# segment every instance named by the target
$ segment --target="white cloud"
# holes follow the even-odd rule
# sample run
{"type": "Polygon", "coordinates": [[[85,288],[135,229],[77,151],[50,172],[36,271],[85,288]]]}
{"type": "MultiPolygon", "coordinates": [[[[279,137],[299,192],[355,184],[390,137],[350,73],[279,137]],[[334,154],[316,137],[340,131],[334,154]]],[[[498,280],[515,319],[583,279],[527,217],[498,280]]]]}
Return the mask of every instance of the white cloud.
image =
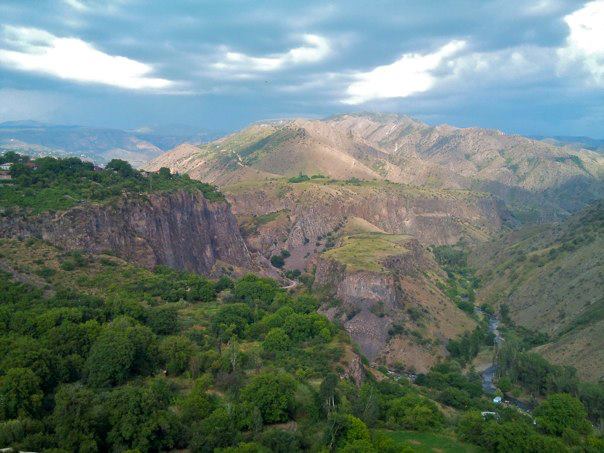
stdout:
{"type": "Polygon", "coordinates": [[[226,51],[219,61],[214,63],[212,67],[217,70],[237,73],[238,72],[245,74],[252,72],[266,72],[277,71],[290,66],[314,63],[321,61],[330,53],[331,48],[328,40],[324,37],[312,34],[306,34],[302,36],[305,45],[299,47],[293,48],[286,52],[263,57],[251,56],[239,52],[226,51]]]}
{"type": "Polygon", "coordinates": [[[585,71],[596,85],[604,86],[604,0],[598,0],[588,3],[582,8],[568,15],[564,19],[570,30],[565,46],[558,51],[561,72],[573,71],[577,64],[585,71]]]}
{"type": "Polygon", "coordinates": [[[465,85],[474,88],[480,85],[489,85],[496,86],[504,82],[511,85],[541,80],[542,81],[552,73],[555,66],[555,50],[536,46],[517,46],[515,47],[485,52],[473,52],[458,56],[446,62],[446,67],[451,75],[446,82],[465,85]]]}
{"type": "Polygon", "coordinates": [[[86,11],[90,8],[84,3],[79,0],[63,0],[64,3],[76,10],[81,12],[86,11]]]}
{"type": "Polygon", "coordinates": [[[353,75],[355,81],[349,85],[346,91],[347,98],[342,102],[349,104],[360,104],[375,99],[402,98],[430,90],[436,83],[438,79],[434,72],[442,65],[466,46],[466,41],[452,40],[435,52],[426,54],[410,53],[405,54],[399,59],[391,64],[377,67],[370,71],[353,75]]]}
{"type": "Polygon", "coordinates": [[[126,57],[107,54],[97,49],[92,45],[78,38],[62,38],[42,30],[31,28],[5,26],[4,31],[4,41],[11,49],[0,48],[0,64],[13,69],[50,75],[61,79],[87,83],[94,83],[135,90],[148,89],[163,89],[172,86],[173,82],[167,79],[151,77],[154,68],[149,65],[126,57]]]}

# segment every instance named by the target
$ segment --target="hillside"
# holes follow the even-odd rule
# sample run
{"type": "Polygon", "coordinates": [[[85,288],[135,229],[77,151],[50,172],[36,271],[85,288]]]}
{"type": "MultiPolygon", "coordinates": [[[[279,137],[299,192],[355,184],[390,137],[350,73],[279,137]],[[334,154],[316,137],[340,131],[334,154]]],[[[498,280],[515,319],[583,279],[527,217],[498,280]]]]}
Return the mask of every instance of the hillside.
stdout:
{"type": "Polygon", "coordinates": [[[547,335],[545,344],[536,349],[553,362],[577,367],[581,377],[596,381],[604,378],[604,261],[602,251],[604,247],[604,203],[600,201],[588,207],[561,223],[525,228],[506,234],[498,239],[478,247],[471,256],[471,260],[478,269],[485,284],[478,294],[478,300],[500,308],[506,306],[513,323],[547,335]]]}
{"type": "MultiPolygon", "coordinates": [[[[445,451],[523,451],[536,444],[563,451],[563,438],[574,446],[602,447],[589,424],[599,422],[602,387],[574,383],[565,389],[578,397],[553,395],[559,387],[548,388],[535,415],[542,424],[557,419],[561,401],[576,427],[561,434],[541,429],[512,407],[495,405],[483,391],[478,373],[462,371],[461,360],[488,345],[487,324],[473,311],[473,280],[443,266],[448,246],[426,248],[428,242],[482,241],[505,228],[506,210],[493,195],[469,191],[411,187],[389,182],[296,177],[230,186],[230,196],[248,242],[287,231],[286,247],[314,245],[305,276],[285,288],[270,278],[241,274],[246,271],[266,272],[266,260],[254,261],[225,199],[213,186],[162,170],[152,174],[140,173],[123,161],[111,161],[104,170],[77,159],[29,159],[10,154],[9,178],[0,182],[0,403],[0,444],[22,451],[305,451],[399,451],[420,446],[445,451]],[[502,413],[501,419],[480,416],[484,410],[502,413]],[[412,231],[419,239],[394,230],[412,231]]],[[[262,252],[268,257],[284,244],[278,240],[262,252]]],[[[297,256],[280,251],[280,256],[290,268],[297,256]]]]}
{"type": "Polygon", "coordinates": [[[445,125],[433,127],[407,117],[383,114],[377,115],[362,114],[337,116],[323,120],[296,119],[254,124],[241,131],[202,146],[183,145],[153,160],[146,168],[156,170],[163,166],[198,179],[223,186],[239,182],[285,176],[321,174],[336,179],[350,178],[388,180],[399,183],[436,188],[460,188],[487,191],[505,200],[519,216],[528,219],[551,218],[571,212],[604,194],[604,158],[596,152],[558,147],[547,143],[518,136],[506,135],[498,131],[471,128],[461,129],[445,125]]]}
{"type": "Polygon", "coordinates": [[[475,327],[476,322],[452,302],[441,289],[447,277],[429,252],[416,240],[409,236],[388,234],[377,232],[368,224],[359,225],[356,220],[353,228],[345,227],[342,236],[335,240],[336,244],[318,256],[313,289],[324,295],[329,295],[322,308],[322,312],[342,325],[371,361],[415,373],[424,373],[447,356],[446,346],[448,341],[475,327]]]}
{"type": "MultiPolygon", "coordinates": [[[[214,280],[161,267],[152,271],[137,267],[113,256],[63,251],[41,241],[0,240],[0,396],[0,440],[4,446],[23,451],[122,451],[131,448],[143,452],[178,450],[197,451],[322,451],[403,451],[418,447],[450,451],[477,451],[540,444],[563,446],[560,435],[538,431],[520,412],[509,409],[504,422],[482,419],[478,410],[498,410],[482,392],[476,376],[464,376],[454,364],[441,364],[422,377],[420,386],[363,364],[346,334],[316,311],[319,302],[307,293],[288,294],[272,280],[249,276],[234,280],[214,280]]],[[[569,402],[581,408],[571,415],[580,428],[573,431],[573,444],[602,445],[593,434],[580,401],[571,398],[569,402]]],[[[556,416],[546,411],[557,399],[543,402],[544,421],[556,416]]]]}

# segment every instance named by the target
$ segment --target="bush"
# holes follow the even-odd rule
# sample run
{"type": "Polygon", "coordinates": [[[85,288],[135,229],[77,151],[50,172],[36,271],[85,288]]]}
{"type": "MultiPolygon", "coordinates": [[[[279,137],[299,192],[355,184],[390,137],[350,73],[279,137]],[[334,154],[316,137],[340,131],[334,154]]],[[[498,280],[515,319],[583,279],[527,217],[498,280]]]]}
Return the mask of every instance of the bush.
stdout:
{"type": "Polygon", "coordinates": [[[267,334],[263,343],[263,348],[268,351],[273,352],[281,351],[285,351],[289,349],[291,345],[291,340],[283,328],[272,328],[267,334]]]}
{"type": "Polygon", "coordinates": [[[117,319],[105,328],[92,346],[91,350],[86,363],[87,382],[94,387],[103,387],[122,384],[129,378],[136,375],[146,375],[155,370],[158,353],[156,339],[150,329],[137,323],[129,318],[123,317],[117,319]]]}
{"type": "Polygon", "coordinates": [[[281,268],[284,266],[285,262],[282,256],[280,255],[273,255],[270,260],[271,264],[275,267],[277,268],[281,268]]]}
{"type": "Polygon", "coordinates": [[[173,375],[178,375],[186,371],[189,366],[190,360],[197,350],[196,345],[190,340],[183,336],[170,336],[161,340],[159,346],[159,350],[162,360],[166,367],[168,374],[173,375]]]}

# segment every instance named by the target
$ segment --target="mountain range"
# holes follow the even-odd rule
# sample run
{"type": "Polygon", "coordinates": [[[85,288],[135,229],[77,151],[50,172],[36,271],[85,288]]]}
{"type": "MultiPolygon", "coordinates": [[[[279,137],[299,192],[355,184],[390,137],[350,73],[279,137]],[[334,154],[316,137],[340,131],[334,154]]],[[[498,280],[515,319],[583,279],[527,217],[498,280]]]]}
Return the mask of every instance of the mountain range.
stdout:
{"type": "Polygon", "coordinates": [[[318,174],[336,179],[381,180],[410,185],[440,189],[465,189],[492,193],[505,201],[518,217],[523,219],[554,218],[567,214],[604,194],[604,156],[593,151],[556,146],[545,142],[478,128],[457,128],[449,125],[431,126],[408,117],[388,114],[347,114],[320,120],[295,119],[256,123],[243,130],[200,146],[184,144],[150,162],[144,167],[154,171],[162,166],[223,187],[243,182],[266,180],[273,178],[318,174]]]}
{"type": "Polygon", "coordinates": [[[0,123],[0,151],[14,151],[36,157],[48,156],[61,157],[76,156],[102,165],[114,158],[126,160],[138,167],[182,142],[200,143],[214,137],[209,132],[193,130],[189,128],[175,126],[168,128],[144,128],[129,131],[109,128],[99,128],[75,125],[61,125],[49,124],[32,121],[13,121],[0,123]]]}

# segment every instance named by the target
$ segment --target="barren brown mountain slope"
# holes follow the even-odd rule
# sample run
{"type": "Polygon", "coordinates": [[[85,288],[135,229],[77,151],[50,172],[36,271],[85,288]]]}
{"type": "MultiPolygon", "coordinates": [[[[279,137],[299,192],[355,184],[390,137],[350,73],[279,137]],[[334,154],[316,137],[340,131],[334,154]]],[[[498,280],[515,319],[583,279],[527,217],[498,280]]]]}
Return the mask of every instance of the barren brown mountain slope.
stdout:
{"type": "Polygon", "coordinates": [[[603,195],[604,157],[594,152],[557,147],[547,143],[518,136],[507,135],[498,131],[472,128],[461,129],[445,125],[433,127],[407,117],[363,114],[338,116],[322,120],[296,119],[254,124],[246,129],[200,147],[182,146],[157,158],[148,165],[147,169],[156,170],[163,166],[221,186],[238,182],[269,178],[275,175],[286,176],[321,174],[333,178],[385,179],[390,181],[428,187],[478,189],[494,193],[510,204],[519,214],[532,218],[546,218],[571,212],[603,195]]]}

